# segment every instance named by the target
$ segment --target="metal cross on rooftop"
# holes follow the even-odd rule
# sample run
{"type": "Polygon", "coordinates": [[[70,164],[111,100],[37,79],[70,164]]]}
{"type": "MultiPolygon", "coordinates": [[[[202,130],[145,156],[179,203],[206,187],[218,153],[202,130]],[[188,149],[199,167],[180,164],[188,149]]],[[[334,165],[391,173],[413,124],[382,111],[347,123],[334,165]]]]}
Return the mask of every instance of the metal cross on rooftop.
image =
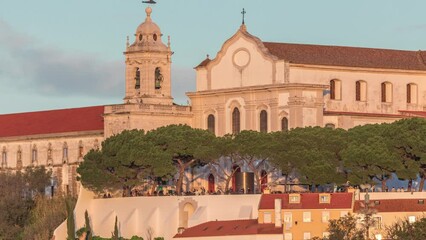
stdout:
{"type": "Polygon", "coordinates": [[[244,8],[243,9],[242,13],[241,11],[242,17],[242,23],[244,26],[245,22],[245,16],[246,12],[244,8]]]}

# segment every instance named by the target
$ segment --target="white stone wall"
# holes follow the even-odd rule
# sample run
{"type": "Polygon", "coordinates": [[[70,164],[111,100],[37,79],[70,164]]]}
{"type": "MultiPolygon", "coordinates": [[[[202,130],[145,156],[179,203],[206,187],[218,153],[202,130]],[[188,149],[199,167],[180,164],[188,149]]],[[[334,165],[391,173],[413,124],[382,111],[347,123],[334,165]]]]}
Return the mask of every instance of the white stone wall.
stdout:
{"type": "MultiPolygon", "coordinates": [[[[195,202],[200,209],[205,209],[199,214],[193,214],[194,217],[189,219],[190,227],[206,221],[223,220],[250,219],[255,219],[259,216],[257,211],[260,195],[237,195],[197,196],[174,196],[152,197],[134,197],[122,198],[94,199],[94,194],[82,188],[79,197],[75,210],[76,230],[84,225],[84,211],[88,211],[94,235],[106,237],[110,237],[114,227],[115,216],[117,216],[121,236],[128,238],[134,235],[138,235],[146,238],[146,233],[148,228],[154,229],[154,236],[163,237],[168,240],[173,238],[176,233],[180,223],[180,204],[187,202],[195,202]]],[[[66,221],[54,231],[55,239],[66,239],[66,221]]]]}

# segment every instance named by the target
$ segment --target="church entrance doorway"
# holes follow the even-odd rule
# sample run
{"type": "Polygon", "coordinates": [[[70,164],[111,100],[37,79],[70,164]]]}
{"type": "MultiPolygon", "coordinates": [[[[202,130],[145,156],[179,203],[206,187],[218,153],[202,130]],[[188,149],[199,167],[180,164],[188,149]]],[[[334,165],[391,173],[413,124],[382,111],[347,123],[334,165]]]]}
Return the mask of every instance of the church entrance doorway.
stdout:
{"type": "Polygon", "coordinates": [[[264,170],[262,170],[261,173],[261,192],[263,193],[265,188],[267,187],[268,180],[267,176],[267,172],[264,170]]]}
{"type": "Polygon", "coordinates": [[[232,191],[235,192],[237,191],[236,186],[236,175],[235,177],[236,173],[237,173],[241,172],[241,168],[237,165],[234,165],[232,169],[233,170],[232,181],[232,191]]]}
{"type": "Polygon", "coordinates": [[[210,174],[208,178],[208,193],[211,194],[215,192],[215,179],[213,175],[214,174],[210,174]]]}

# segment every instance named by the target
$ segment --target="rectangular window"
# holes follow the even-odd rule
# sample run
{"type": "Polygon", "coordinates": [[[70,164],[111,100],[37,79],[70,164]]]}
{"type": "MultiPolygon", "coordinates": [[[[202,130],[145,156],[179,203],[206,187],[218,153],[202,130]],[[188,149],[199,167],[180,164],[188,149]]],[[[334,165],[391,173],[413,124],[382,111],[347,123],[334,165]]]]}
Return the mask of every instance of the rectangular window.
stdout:
{"type": "Polygon", "coordinates": [[[377,216],[373,218],[374,220],[374,227],[377,229],[381,229],[382,227],[382,220],[381,216],[377,216]]]}
{"type": "Polygon", "coordinates": [[[309,232],[304,232],[303,235],[303,240],[310,240],[311,238],[311,233],[309,232]]]}
{"type": "Polygon", "coordinates": [[[271,214],[270,212],[264,212],[264,223],[272,223],[272,219],[271,214]]]}
{"type": "Polygon", "coordinates": [[[292,233],[285,233],[284,235],[284,239],[287,240],[293,240],[292,235],[292,233]]]}
{"type": "Polygon", "coordinates": [[[289,203],[300,203],[300,195],[298,194],[290,194],[289,197],[289,203]]]}
{"type": "Polygon", "coordinates": [[[324,223],[328,223],[328,222],[330,219],[330,212],[326,211],[325,211],[323,212],[322,213],[322,222],[324,223]]]}
{"type": "Polygon", "coordinates": [[[303,212],[303,222],[311,222],[311,212],[303,212]]]}
{"type": "Polygon", "coordinates": [[[284,221],[285,229],[288,230],[292,227],[292,213],[286,212],[284,212],[284,221]]]}
{"type": "Polygon", "coordinates": [[[319,202],[322,203],[330,203],[330,195],[328,194],[320,194],[319,197],[319,202]]]}

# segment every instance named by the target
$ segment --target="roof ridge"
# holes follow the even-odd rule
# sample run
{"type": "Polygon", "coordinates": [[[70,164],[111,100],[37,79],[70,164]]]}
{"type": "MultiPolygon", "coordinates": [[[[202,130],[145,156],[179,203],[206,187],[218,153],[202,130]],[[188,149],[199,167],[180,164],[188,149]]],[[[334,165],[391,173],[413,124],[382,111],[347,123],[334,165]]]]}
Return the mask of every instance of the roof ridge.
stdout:
{"type": "Polygon", "coordinates": [[[105,107],[105,105],[97,105],[95,106],[91,106],[77,107],[63,108],[57,109],[39,110],[27,112],[18,112],[10,113],[0,114],[0,116],[17,115],[25,114],[42,113],[52,112],[59,111],[71,110],[84,109],[101,107],[105,107]]]}
{"type": "Polygon", "coordinates": [[[424,64],[422,65],[426,66],[426,61],[423,57],[422,53],[424,52],[420,50],[417,51],[417,56],[421,64],[424,64]]]}
{"type": "Polygon", "coordinates": [[[296,43],[278,42],[273,42],[263,41],[264,44],[286,44],[290,45],[309,46],[330,47],[350,48],[363,49],[378,50],[395,51],[411,52],[413,53],[418,51],[412,50],[396,49],[386,48],[368,47],[356,46],[338,45],[332,45],[320,44],[302,43],[296,43]]]}

